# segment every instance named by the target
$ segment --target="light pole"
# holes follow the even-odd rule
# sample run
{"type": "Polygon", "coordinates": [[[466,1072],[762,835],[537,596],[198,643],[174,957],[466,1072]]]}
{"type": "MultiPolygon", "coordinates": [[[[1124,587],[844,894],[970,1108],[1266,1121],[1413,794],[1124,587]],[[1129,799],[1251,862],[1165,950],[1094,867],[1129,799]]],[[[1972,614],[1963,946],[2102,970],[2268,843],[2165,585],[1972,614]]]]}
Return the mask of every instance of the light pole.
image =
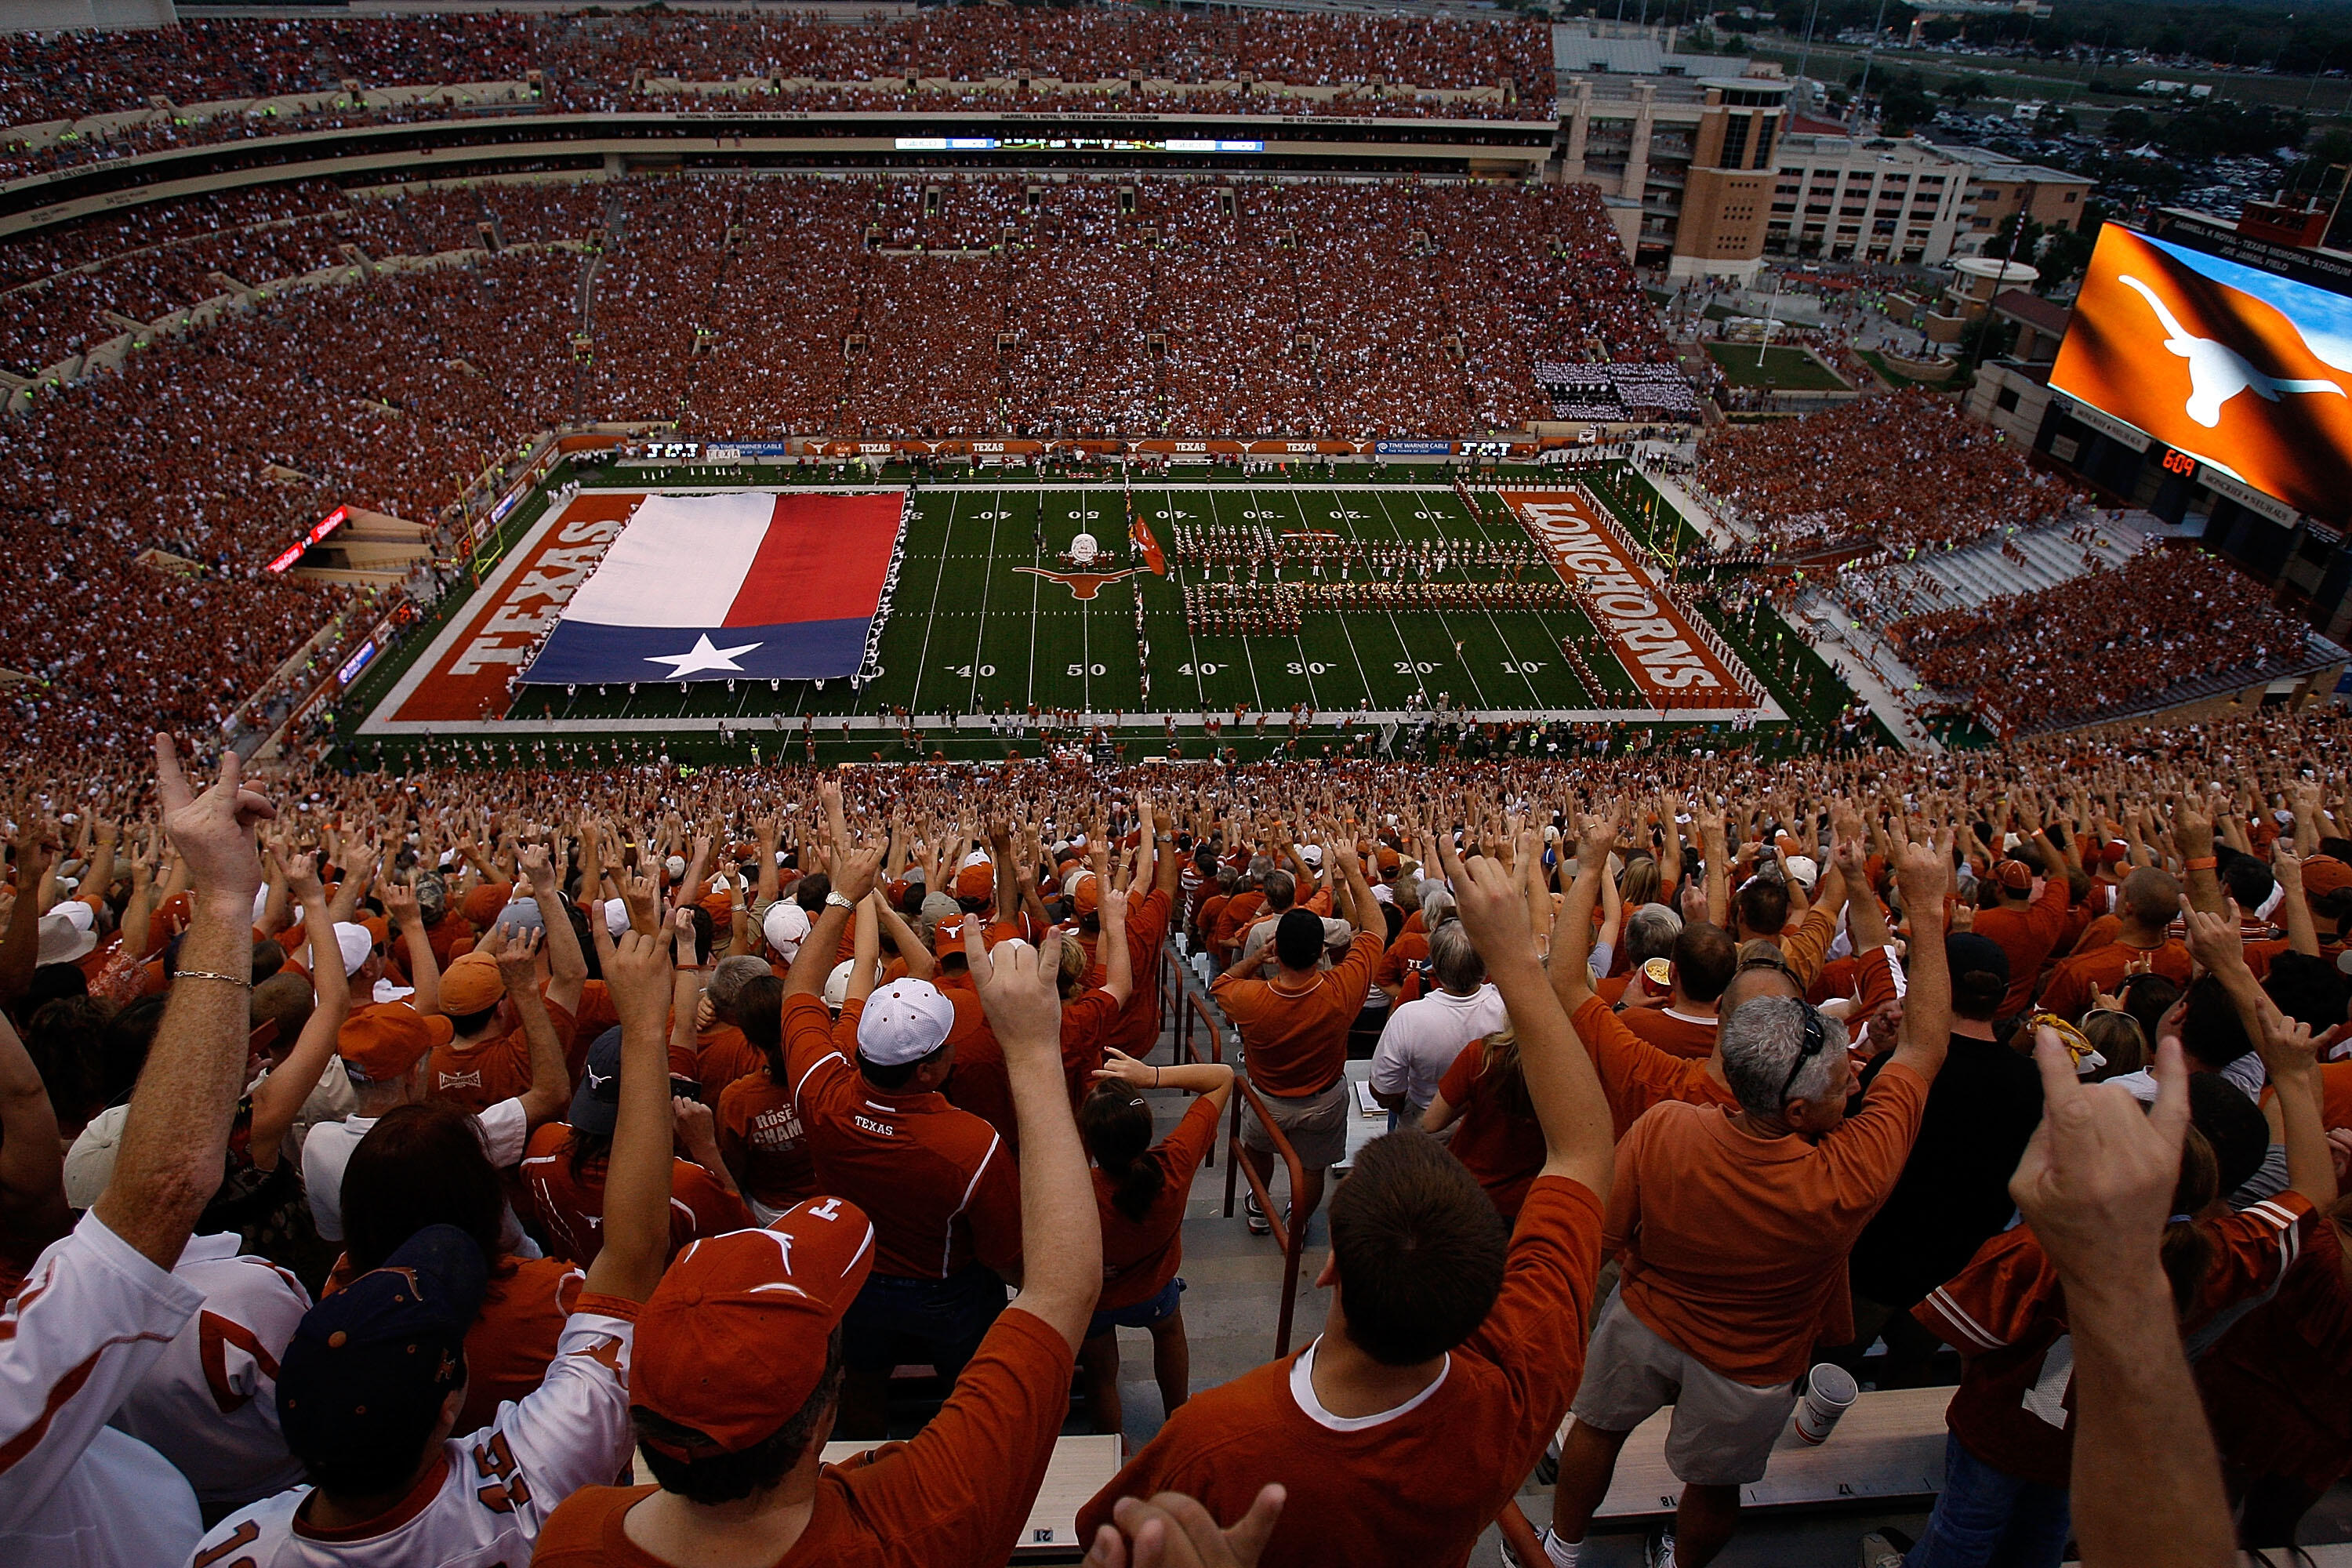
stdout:
{"type": "Polygon", "coordinates": [[[1866,93],[1871,71],[1874,61],[1874,49],[1883,27],[1885,0],[1880,0],[1870,45],[1865,48],[1861,83],[1856,91],[1853,111],[1853,124],[1857,130],[1860,124],[1861,104],[1866,93]]]}

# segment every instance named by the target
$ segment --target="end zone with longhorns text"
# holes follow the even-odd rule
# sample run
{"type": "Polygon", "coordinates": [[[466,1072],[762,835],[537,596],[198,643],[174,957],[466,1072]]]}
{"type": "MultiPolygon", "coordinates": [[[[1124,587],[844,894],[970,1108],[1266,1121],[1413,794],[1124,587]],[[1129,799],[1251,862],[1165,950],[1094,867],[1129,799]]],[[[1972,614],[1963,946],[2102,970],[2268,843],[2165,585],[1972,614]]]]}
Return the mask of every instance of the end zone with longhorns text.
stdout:
{"type": "Polygon", "coordinates": [[[1643,692],[1662,709],[1750,708],[1759,686],[1717,639],[1696,628],[1602,520],[1595,504],[1577,491],[1505,489],[1496,493],[1551,560],[1561,579],[1576,590],[1592,623],[1611,642],[1622,664],[1643,692]]]}
{"type": "Polygon", "coordinates": [[[488,592],[457,620],[458,631],[414,667],[395,691],[389,716],[397,722],[425,723],[480,720],[505,711],[509,699],[509,683],[523,667],[538,637],[551,627],[574,592],[588,579],[644,496],[643,492],[592,491],[575,495],[554,524],[548,526],[490,578],[488,592]]]}

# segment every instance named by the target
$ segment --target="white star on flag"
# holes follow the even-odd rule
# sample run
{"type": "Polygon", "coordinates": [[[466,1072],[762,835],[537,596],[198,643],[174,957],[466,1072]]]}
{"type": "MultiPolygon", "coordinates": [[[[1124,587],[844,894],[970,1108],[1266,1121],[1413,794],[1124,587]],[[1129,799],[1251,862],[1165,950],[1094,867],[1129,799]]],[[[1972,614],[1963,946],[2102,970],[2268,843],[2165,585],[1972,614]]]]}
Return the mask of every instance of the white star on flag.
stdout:
{"type": "Polygon", "coordinates": [[[667,663],[673,667],[667,679],[675,680],[704,670],[741,672],[741,666],[736,661],[742,656],[763,645],[758,642],[725,648],[715,647],[707,633],[699,636],[694,648],[681,655],[646,657],[646,661],[667,663]]]}

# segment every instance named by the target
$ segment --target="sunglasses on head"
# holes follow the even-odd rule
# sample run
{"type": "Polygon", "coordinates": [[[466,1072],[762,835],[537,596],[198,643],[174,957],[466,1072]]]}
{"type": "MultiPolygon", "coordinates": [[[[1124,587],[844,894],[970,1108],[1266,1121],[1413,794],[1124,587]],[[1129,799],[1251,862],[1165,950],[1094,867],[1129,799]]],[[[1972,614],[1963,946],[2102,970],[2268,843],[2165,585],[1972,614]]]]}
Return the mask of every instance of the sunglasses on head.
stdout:
{"type": "Polygon", "coordinates": [[[1826,1032],[1821,1015],[1810,1005],[1802,1003],[1803,1043],[1782,1085],[1778,1099],[1785,1107],[1794,1082],[1808,1064],[1822,1053],[1827,1043],[1826,1032]]]}

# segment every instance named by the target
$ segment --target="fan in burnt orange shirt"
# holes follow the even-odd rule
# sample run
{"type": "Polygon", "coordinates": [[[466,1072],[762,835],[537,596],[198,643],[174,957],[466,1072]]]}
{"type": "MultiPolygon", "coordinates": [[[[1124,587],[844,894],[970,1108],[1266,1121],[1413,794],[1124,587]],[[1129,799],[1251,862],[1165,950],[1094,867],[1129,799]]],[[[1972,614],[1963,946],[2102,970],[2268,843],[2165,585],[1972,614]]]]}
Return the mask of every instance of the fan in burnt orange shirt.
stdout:
{"type": "MultiPolygon", "coordinates": [[[[1173,1490],[1198,1499],[1213,1519],[1242,1519],[1271,1480],[1288,1492],[1264,1559],[1287,1567],[1386,1563],[1456,1566],[1527,1476],[1580,1371],[1582,1327],[1599,1265],[1598,1237],[1612,1150],[1607,1103],[1538,960],[1524,889],[1511,868],[1481,855],[1458,862],[1444,846],[1444,868],[1459,891],[1460,915],[1505,1002],[1520,1043],[1528,1093],[1544,1127],[1549,1155],[1510,1236],[1475,1178],[1418,1129],[1391,1133],[1367,1145],[1331,1205],[1332,1254],[1319,1282],[1332,1291],[1324,1333],[1305,1351],[1194,1396],[1079,1514],[1079,1531],[1113,1562],[1100,1531],[1119,1519],[1118,1504],[1173,1490]]],[[[1540,841],[1528,835],[1520,856],[1540,856],[1540,841]]]]}

